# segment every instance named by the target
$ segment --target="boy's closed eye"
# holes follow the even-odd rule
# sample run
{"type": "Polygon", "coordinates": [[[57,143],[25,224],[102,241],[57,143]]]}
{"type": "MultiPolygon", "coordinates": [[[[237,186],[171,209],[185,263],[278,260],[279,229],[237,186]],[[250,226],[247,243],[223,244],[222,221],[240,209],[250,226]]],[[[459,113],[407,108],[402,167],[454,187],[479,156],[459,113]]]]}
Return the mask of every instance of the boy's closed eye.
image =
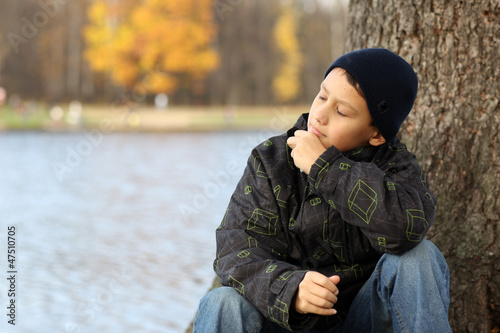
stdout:
{"type": "Polygon", "coordinates": [[[342,117],[346,117],[347,115],[345,113],[341,112],[339,108],[338,107],[336,111],[337,113],[338,114],[342,117]]]}
{"type": "MultiPolygon", "coordinates": [[[[338,108],[336,108],[336,113],[341,116],[346,118],[347,114],[343,112],[338,108]]],[[[322,93],[318,94],[318,99],[323,100],[321,101],[325,101],[328,99],[320,94],[322,93]]]]}

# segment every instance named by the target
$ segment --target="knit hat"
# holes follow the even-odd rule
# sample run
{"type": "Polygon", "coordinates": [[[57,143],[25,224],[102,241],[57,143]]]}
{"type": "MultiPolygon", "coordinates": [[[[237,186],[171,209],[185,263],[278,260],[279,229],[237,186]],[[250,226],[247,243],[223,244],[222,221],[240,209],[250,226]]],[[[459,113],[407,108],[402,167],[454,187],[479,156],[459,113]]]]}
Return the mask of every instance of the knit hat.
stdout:
{"type": "Polygon", "coordinates": [[[413,68],[400,56],[386,49],[373,48],[354,51],[346,54],[337,59],[326,71],[325,78],[333,68],[338,67],[345,69],[356,79],[362,91],[374,123],[385,139],[389,141],[396,136],[402,123],[410,112],[417,94],[418,80],[413,68]]]}

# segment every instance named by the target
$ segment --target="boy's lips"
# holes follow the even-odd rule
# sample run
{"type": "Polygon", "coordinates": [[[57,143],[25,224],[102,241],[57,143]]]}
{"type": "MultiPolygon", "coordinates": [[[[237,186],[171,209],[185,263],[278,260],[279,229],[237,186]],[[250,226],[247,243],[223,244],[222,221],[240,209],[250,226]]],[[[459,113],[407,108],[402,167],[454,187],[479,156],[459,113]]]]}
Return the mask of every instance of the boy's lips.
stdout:
{"type": "Polygon", "coordinates": [[[310,132],[319,137],[324,137],[325,135],[318,130],[315,126],[311,124],[310,127],[310,132]]]}

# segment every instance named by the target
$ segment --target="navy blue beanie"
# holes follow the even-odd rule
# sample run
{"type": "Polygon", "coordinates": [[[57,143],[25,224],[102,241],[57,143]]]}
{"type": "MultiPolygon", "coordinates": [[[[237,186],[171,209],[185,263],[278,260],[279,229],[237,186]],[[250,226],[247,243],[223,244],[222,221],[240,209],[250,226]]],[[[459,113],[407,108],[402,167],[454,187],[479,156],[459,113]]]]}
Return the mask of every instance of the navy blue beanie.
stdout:
{"type": "Polygon", "coordinates": [[[373,48],[354,51],[346,54],[337,59],[326,71],[325,78],[333,68],[338,67],[345,69],[356,79],[362,91],[374,123],[385,139],[389,141],[396,136],[402,123],[412,109],[417,92],[418,80],[413,68],[400,56],[386,49],[373,48]]]}

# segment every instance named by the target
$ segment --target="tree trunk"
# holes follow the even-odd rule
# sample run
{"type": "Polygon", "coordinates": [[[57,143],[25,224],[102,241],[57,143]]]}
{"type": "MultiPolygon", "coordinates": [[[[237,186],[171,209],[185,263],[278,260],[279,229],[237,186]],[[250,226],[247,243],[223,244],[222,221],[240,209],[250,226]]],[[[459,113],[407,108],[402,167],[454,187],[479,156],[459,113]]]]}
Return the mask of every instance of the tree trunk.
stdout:
{"type": "Polygon", "coordinates": [[[79,2],[78,1],[74,1],[65,6],[65,13],[68,18],[68,29],[66,37],[67,37],[67,62],[66,87],[67,95],[73,99],[80,97],[80,84],[81,76],[82,54],[82,45],[81,36],[83,12],[79,2]]]}
{"type": "Polygon", "coordinates": [[[497,332],[500,325],[500,227],[498,223],[500,216],[500,143],[499,134],[500,112],[499,104],[500,88],[500,6],[498,1],[478,0],[472,1],[416,0],[412,1],[396,0],[350,0],[346,51],[367,47],[384,47],[392,50],[406,59],[416,71],[420,82],[416,104],[400,134],[403,140],[419,158],[438,201],[437,215],[429,236],[443,252],[450,268],[451,303],[449,313],[453,332],[497,332]]]}

